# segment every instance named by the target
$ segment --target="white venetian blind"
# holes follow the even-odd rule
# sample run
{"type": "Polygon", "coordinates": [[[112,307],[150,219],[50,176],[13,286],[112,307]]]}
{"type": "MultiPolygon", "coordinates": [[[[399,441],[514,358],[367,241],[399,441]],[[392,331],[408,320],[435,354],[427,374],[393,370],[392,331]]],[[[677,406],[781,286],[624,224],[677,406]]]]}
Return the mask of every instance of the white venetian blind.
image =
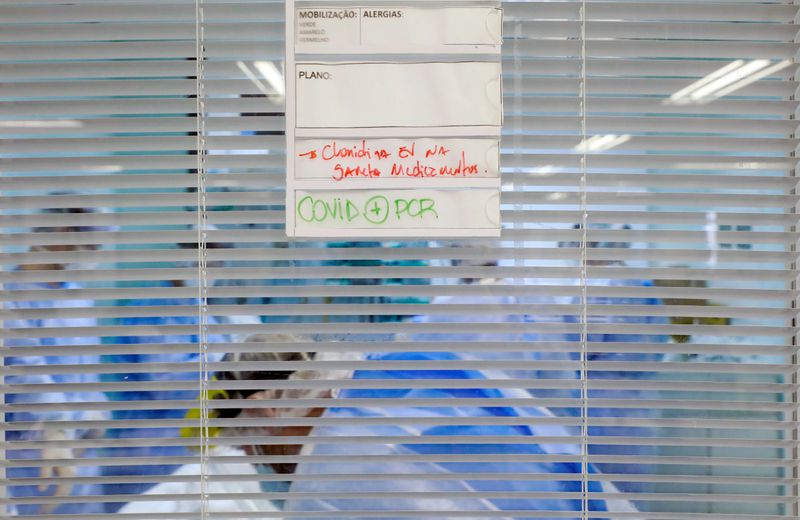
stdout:
{"type": "Polygon", "coordinates": [[[798,489],[796,123],[796,7],[791,1],[505,2],[502,237],[497,240],[419,241],[286,241],[284,230],[283,1],[0,0],[0,220],[2,229],[3,478],[6,516],[97,518],[567,518],[756,520],[798,516],[798,489]]]}

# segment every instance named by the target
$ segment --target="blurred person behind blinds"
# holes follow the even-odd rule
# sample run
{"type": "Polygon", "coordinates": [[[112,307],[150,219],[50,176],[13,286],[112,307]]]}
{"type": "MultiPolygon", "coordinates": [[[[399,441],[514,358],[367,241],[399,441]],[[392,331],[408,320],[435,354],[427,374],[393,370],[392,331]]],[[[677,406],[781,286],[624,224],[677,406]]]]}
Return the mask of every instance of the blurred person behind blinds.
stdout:
{"type": "MultiPolygon", "coordinates": [[[[95,457],[99,454],[97,449],[63,447],[64,442],[100,436],[100,432],[87,428],[74,427],[52,428],[54,421],[68,423],[108,419],[108,414],[87,406],[85,410],[46,410],[10,411],[5,414],[6,429],[5,440],[12,443],[6,447],[6,459],[15,463],[6,470],[8,497],[24,502],[26,497],[80,497],[100,494],[101,486],[90,482],[71,484],[57,482],[62,479],[94,477],[100,475],[98,466],[62,464],[20,467],[18,461],[24,459],[61,460],[65,461],[95,457]],[[54,478],[56,483],[37,485],[14,485],[13,480],[18,478],[54,478]],[[43,441],[42,449],[17,449],[12,446],[15,441],[43,441]],[[27,423],[18,429],[14,429],[14,423],[27,423]]],[[[56,300],[33,296],[29,299],[15,295],[19,291],[77,290],[80,286],[68,280],[70,275],[64,272],[64,280],[49,282],[23,282],[26,273],[65,271],[69,266],[59,258],[59,254],[96,250],[98,246],[81,244],[76,235],[61,243],[30,246],[29,253],[46,253],[54,259],[38,263],[28,263],[17,266],[4,286],[6,292],[5,311],[12,317],[3,321],[3,328],[9,331],[37,330],[37,336],[50,329],[89,328],[98,325],[94,317],[63,318],[25,318],[24,313],[64,309],[91,309],[96,303],[61,293],[56,300]]],[[[101,391],[60,391],[60,385],[99,383],[99,374],[83,372],[78,368],[75,372],[58,374],[28,374],[20,372],[6,374],[4,381],[7,386],[36,384],[47,385],[47,390],[25,393],[5,393],[5,404],[17,407],[47,403],[103,403],[107,398],[101,391]]],[[[5,366],[86,366],[100,363],[99,355],[81,354],[28,355],[23,349],[18,354],[5,357],[5,366]]],[[[100,503],[59,503],[55,501],[44,504],[20,504],[11,506],[11,515],[76,514],[103,513],[106,505],[100,503]]],[[[4,340],[4,346],[11,348],[95,345],[100,343],[99,338],[70,336],[66,331],[50,337],[9,337],[4,340]]],[[[65,226],[33,228],[33,233],[85,233],[104,229],[70,224],[71,217],[94,212],[87,208],[53,208],[43,210],[44,214],[64,215],[65,226]]],[[[71,195],[65,192],[50,195],[71,195]]]]}
{"type": "MultiPolygon", "coordinates": [[[[420,323],[453,323],[453,333],[418,333],[408,337],[413,341],[444,341],[462,343],[487,341],[500,342],[498,348],[490,351],[464,353],[465,358],[498,361],[541,362],[578,361],[578,352],[556,352],[536,351],[536,343],[580,343],[581,337],[579,332],[536,332],[524,330],[528,324],[564,324],[566,329],[581,324],[581,316],[573,313],[559,313],[559,307],[581,305],[581,296],[556,295],[548,294],[548,286],[580,286],[581,279],[533,278],[508,280],[500,278],[473,278],[462,282],[482,287],[466,295],[435,297],[431,305],[467,305],[487,307],[517,305],[519,312],[481,312],[477,314],[430,314],[417,316],[412,321],[420,323]],[[462,332],[458,330],[458,323],[517,324],[518,332],[462,332]],[[497,295],[493,287],[504,285],[531,287],[530,296],[497,295]],[[525,351],[510,352],[502,350],[502,342],[517,342],[531,344],[525,351]]],[[[621,343],[640,344],[665,343],[670,338],[663,334],[626,333],[625,327],[632,325],[668,325],[668,318],[650,315],[636,316],[600,313],[588,316],[588,325],[620,325],[619,330],[600,333],[590,331],[586,340],[595,347],[586,357],[594,365],[588,375],[589,379],[639,380],[651,377],[649,373],[621,368],[602,369],[604,362],[624,362],[635,363],[664,361],[663,353],[644,350],[627,354],[611,348],[605,352],[600,345],[621,343]]],[[[623,399],[640,406],[622,409],[591,407],[588,413],[594,417],[655,417],[655,412],[647,406],[647,399],[658,398],[657,392],[630,388],[618,390],[590,390],[589,398],[608,399],[623,399]]],[[[662,304],[660,299],[646,296],[646,288],[654,286],[650,280],[609,277],[587,279],[589,287],[642,287],[641,296],[588,296],[587,303],[591,306],[653,306],[662,304]]],[[[505,371],[511,378],[559,381],[581,379],[581,370],[526,368],[505,371]]],[[[644,427],[591,425],[588,430],[592,436],[645,436],[653,430],[644,427]]],[[[655,448],[648,446],[635,446],[592,444],[591,454],[650,455],[655,454],[655,448]]],[[[537,388],[528,390],[529,395],[542,398],[580,398],[580,389],[551,389],[537,388]]],[[[630,248],[631,243],[619,241],[587,242],[587,248],[602,250],[630,248]]],[[[508,265],[508,261],[481,260],[459,260],[458,265],[490,266],[495,265],[508,265]]],[[[599,260],[589,259],[586,264],[611,268],[627,264],[621,260],[599,260]]],[[[552,409],[558,415],[581,416],[581,409],[575,407],[552,409]]],[[[589,229],[602,230],[631,231],[630,225],[594,226],[589,229]]],[[[557,247],[579,249],[581,242],[560,242],[557,247]]],[[[624,490],[639,490],[642,486],[629,483],[619,483],[624,490]]],[[[648,466],[640,464],[626,469],[648,473],[648,466]]]]}
{"type": "MultiPolygon", "coordinates": [[[[104,380],[122,383],[152,383],[153,389],[108,392],[110,399],[116,401],[135,401],[153,403],[149,408],[134,407],[114,410],[112,418],[116,421],[152,421],[183,418],[188,410],[160,408],[158,402],[178,400],[190,401],[198,397],[199,390],[158,390],[158,384],[176,381],[199,381],[198,363],[201,356],[196,347],[199,342],[199,299],[195,296],[166,296],[120,301],[121,307],[161,307],[161,315],[137,316],[134,308],[130,316],[117,319],[117,324],[126,327],[148,327],[151,331],[144,335],[131,334],[114,338],[113,342],[120,345],[165,344],[165,348],[157,352],[141,353],[126,348],[124,354],[108,354],[102,357],[108,363],[119,363],[142,366],[144,370],[104,375],[104,380]],[[182,364],[181,370],[156,372],[145,370],[147,366],[156,363],[182,364]],[[172,326],[189,326],[191,332],[182,334],[152,333],[153,328],[166,328],[172,326]],[[186,346],[196,346],[188,352],[186,346]]],[[[135,457],[143,459],[163,457],[192,456],[192,452],[186,447],[171,444],[171,440],[181,437],[179,427],[160,427],[154,421],[151,426],[116,428],[107,431],[106,437],[112,439],[165,439],[163,443],[152,442],[139,446],[125,446],[125,441],[117,441],[113,454],[118,457],[135,457]]],[[[174,464],[130,464],[105,466],[102,473],[107,476],[141,477],[136,481],[120,481],[104,485],[104,495],[121,495],[114,508],[120,508],[125,501],[125,495],[142,493],[153,485],[151,477],[169,474],[179,468],[174,464]]],[[[193,280],[176,279],[155,282],[154,287],[178,289],[192,285],[193,280]]],[[[229,343],[233,340],[229,334],[208,334],[208,343],[229,343]]],[[[173,261],[172,268],[197,269],[197,261],[173,261]]],[[[176,243],[177,250],[196,250],[198,243],[176,243]]],[[[224,248],[228,245],[208,241],[206,248],[215,250],[224,248]]],[[[211,314],[208,318],[209,325],[220,325],[222,321],[211,314]]],[[[208,353],[210,362],[220,361],[222,354],[208,353]]],[[[196,226],[189,226],[188,231],[196,231],[196,226]]],[[[208,267],[216,267],[210,261],[208,267]]]]}
{"type": "MultiPolygon", "coordinates": [[[[238,426],[210,429],[212,440],[212,460],[207,468],[209,476],[210,512],[217,513],[278,511],[283,502],[279,500],[258,499],[251,496],[262,493],[287,491],[291,483],[273,477],[277,475],[293,473],[295,465],[282,463],[268,464],[254,464],[244,461],[254,456],[265,455],[296,455],[301,450],[299,446],[241,444],[244,438],[268,435],[283,435],[304,436],[310,434],[310,428],[293,426],[269,427],[269,418],[280,416],[319,417],[324,410],[320,408],[311,410],[293,409],[299,414],[294,414],[289,410],[238,408],[215,408],[211,402],[211,417],[215,419],[260,419],[264,426],[238,426]],[[244,477],[236,480],[214,479],[231,475],[244,477]],[[259,482],[260,474],[272,479],[259,482]],[[226,494],[226,499],[215,499],[215,495],[226,494]],[[226,457],[236,462],[225,462],[226,457]]],[[[162,495],[184,495],[186,500],[151,502],[130,502],[119,511],[124,514],[161,513],[200,513],[201,505],[196,496],[201,490],[197,478],[188,478],[183,482],[171,482],[159,484],[144,493],[155,497],[162,495]]],[[[261,370],[249,369],[220,371],[213,377],[224,389],[226,381],[245,381],[301,379],[322,379],[326,380],[347,379],[350,370],[323,371],[308,369],[296,371],[261,370]]],[[[222,365],[256,367],[277,362],[321,361],[330,360],[339,361],[353,358],[339,353],[287,352],[269,352],[260,350],[256,352],[229,353],[222,360],[222,365]]],[[[314,398],[331,398],[334,394],[329,388],[318,391],[296,390],[225,389],[211,391],[208,397],[212,399],[241,400],[314,398]]],[[[266,350],[269,344],[299,342],[300,338],[284,334],[268,335],[257,334],[246,338],[244,342],[263,344],[266,350]]],[[[172,476],[199,476],[201,468],[199,464],[181,466],[172,476]]],[[[183,432],[184,436],[199,435],[199,429],[191,428],[183,432]]]]}
{"type": "MultiPolygon", "coordinates": [[[[256,472],[263,474],[260,491],[272,493],[288,492],[306,495],[273,500],[271,505],[288,512],[313,512],[330,514],[326,518],[346,518],[357,511],[378,511],[384,519],[390,510],[447,512],[507,510],[581,512],[581,469],[579,446],[570,442],[570,434],[558,425],[532,425],[528,418],[552,418],[547,410],[533,406],[522,408],[503,406],[456,406],[418,407],[403,404],[407,399],[495,399],[529,397],[524,391],[513,389],[475,388],[448,389],[446,381],[438,388],[404,389],[403,381],[431,380],[452,380],[458,388],[460,380],[484,381],[508,378],[505,374],[494,371],[438,369],[443,363],[461,360],[456,354],[403,352],[368,354],[367,360],[386,362],[386,369],[355,370],[353,380],[394,381],[390,388],[371,389],[369,384],[336,392],[322,385],[307,389],[295,383],[289,388],[273,388],[252,392],[228,391],[227,397],[252,400],[309,399],[332,398],[329,407],[312,409],[255,407],[221,413],[227,416],[264,420],[264,425],[222,430],[213,443],[226,446],[238,443],[247,454],[272,456],[275,464],[256,464],[256,472]],[[256,445],[241,438],[278,436],[309,437],[309,442],[301,445],[256,445]],[[316,417],[339,420],[318,426],[271,426],[271,418],[316,417]],[[392,399],[397,404],[371,407],[345,405],[336,399],[392,399]],[[429,368],[422,370],[391,370],[391,362],[412,362],[429,368]],[[535,493],[540,498],[492,498],[495,493],[535,493]],[[441,462],[459,455],[465,459],[476,456],[488,459],[484,462],[441,462]],[[497,475],[497,479],[458,477],[456,473],[497,475]],[[537,479],[512,480],[506,473],[541,476],[537,479]],[[388,499],[380,493],[415,493],[420,495],[388,499]],[[310,456],[335,457],[337,462],[302,460],[310,456]],[[334,498],[340,493],[365,493],[360,498],[334,498]],[[316,479],[315,475],[341,475],[344,480],[316,479]],[[509,443],[481,440],[489,435],[494,439],[508,437],[509,443]],[[437,442],[437,437],[458,438],[458,441],[437,442]],[[342,437],[361,440],[357,442],[335,442],[342,437]],[[391,443],[379,441],[378,436],[394,437],[391,443]],[[475,437],[476,443],[464,442],[464,437],[475,437]],[[487,423],[487,418],[498,418],[498,424],[487,423]],[[562,462],[545,462],[549,458],[558,458],[562,462]],[[535,443],[535,437],[543,437],[543,443],[535,443]],[[418,442],[427,436],[431,443],[418,442]],[[508,420],[519,416],[519,423],[508,420]]],[[[288,380],[326,380],[334,382],[349,378],[344,367],[302,369],[297,371],[259,370],[256,364],[292,361],[357,361],[361,356],[346,353],[347,343],[337,344],[339,350],[314,354],[297,352],[268,352],[272,338],[259,338],[267,340],[264,351],[231,356],[227,359],[246,362],[253,368],[219,374],[220,381],[288,380]]],[[[588,502],[590,511],[636,511],[628,501],[593,499],[588,502]]],[[[615,486],[593,480],[589,484],[590,493],[615,492],[615,486]]],[[[132,504],[123,511],[130,512],[138,506],[132,504]]],[[[595,474],[596,469],[589,464],[588,471],[595,474]]]]}

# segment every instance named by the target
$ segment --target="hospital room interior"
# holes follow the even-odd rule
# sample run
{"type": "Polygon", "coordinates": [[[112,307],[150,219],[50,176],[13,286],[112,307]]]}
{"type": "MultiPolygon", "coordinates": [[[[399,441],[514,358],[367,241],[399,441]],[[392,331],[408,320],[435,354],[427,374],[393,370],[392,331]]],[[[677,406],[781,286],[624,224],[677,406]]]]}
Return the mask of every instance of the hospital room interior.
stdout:
{"type": "Polygon", "coordinates": [[[798,338],[798,1],[776,0],[0,0],[0,350],[2,357],[0,516],[49,520],[378,519],[771,520],[800,517],[798,338]]]}

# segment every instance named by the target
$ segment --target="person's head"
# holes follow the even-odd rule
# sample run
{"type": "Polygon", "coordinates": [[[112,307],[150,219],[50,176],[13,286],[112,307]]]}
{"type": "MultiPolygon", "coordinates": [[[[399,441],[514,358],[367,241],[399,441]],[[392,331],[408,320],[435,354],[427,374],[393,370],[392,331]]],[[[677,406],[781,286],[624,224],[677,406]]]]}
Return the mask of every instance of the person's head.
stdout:
{"type": "MultiPolygon", "coordinates": [[[[92,208],[73,207],[67,208],[44,208],[41,213],[48,215],[65,215],[65,222],[61,225],[38,226],[30,230],[36,234],[44,233],[57,234],[65,234],[69,237],[72,233],[86,233],[104,230],[99,227],[77,223],[71,223],[69,216],[76,215],[91,214],[95,212],[92,208]]],[[[85,251],[93,251],[99,248],[98,244],[90,243],[70,237],[61,241],[49,240],[44,243],[30,246],[30,252],[67,253],[85,251]]],[[[68,262],[58,261],[20,265],[21,270],[62,270],[66,268],[68,262]]]]}
{"type": "MultiPolygon", "coordinates": [[[[350,369],[328,369],[313,366],[299,369],[295,366],[285,370],[281,365],[285,363],[305,363],[343,360],[354,357],[337,352],[302,352],[298,351],[278,352],[270,349],[270,344],[284,344],[304,341],[298,337],[287,335],[255,335],[247,338],[245,343],[260,343],[264,345],[264,350],[227,354],[222,361],[233,364],[244,364],[243,368],[221,371],[215,375],[218,381],[263,381],[292,380],[325,381],[346,379],[352,374],[350,369]]],[[[309,408],[249,407],[239,409],[219,409],[216,416],[222,418],[235,418],[264,419],[263,424],[256,426],[236,426],[223,429],[223,435],[233,437],[294,436],[308,436],[313,427],[300,425],[270,425],[269,418],[292,418],[319,417],[325,412],[323,407],[309,408]]],[[[298,387],[294,388],[246,389],[226,389],[225,397],[229,399],[246,400],[288,400],[329,398],[334,397],[334,390],[327,388],[298,387]]],[[[242,448],[249,454],[272,455],[298,455],[302,449],[302,445],[253,445],[243,444],[242,448]]],[[[290,473],[294,471],[295,464],[271,464],[276,473],[290,473]]]]}

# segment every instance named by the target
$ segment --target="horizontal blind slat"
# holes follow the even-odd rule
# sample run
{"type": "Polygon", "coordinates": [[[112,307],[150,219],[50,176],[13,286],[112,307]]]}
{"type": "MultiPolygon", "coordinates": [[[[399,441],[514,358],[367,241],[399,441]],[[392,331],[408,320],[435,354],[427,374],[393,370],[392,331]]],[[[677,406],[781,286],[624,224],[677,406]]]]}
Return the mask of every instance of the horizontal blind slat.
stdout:
{"type": "MultiPolygon", "coordinates": [[[[481,316],[533,316],[544,321],[555,317],[580,315],[582,306],[576,303],[532,303],[523,301],[518,303],[499,303],[495,302],[464,304],[392,304],[386,303],[370,304],[322,304],[306,303],[281,305],[279,310],[268,304],[209,305],[208,316],[256,315],[261,316],[304,316],[325,315],[329,316],[378,315],[475,316],[477,320],[481,316]]],[[[796,316],[799,311],[792,309],[775,309],[751,307],[718,307],[699,305],[638,305],[590,304],[585,307],[588,316],[603,316],[626,317],[643,316],[650,317],[665,316],[770,319],[789,321],[796,316]]],[[[199,306],[183,304],[150,306],[122,307],[75,307],[48,309],[28,309],[0,311],[0,318],[15,320],[51,319],[58,318],[68,319],[176,316],[198,316],[199,306]]]]}

